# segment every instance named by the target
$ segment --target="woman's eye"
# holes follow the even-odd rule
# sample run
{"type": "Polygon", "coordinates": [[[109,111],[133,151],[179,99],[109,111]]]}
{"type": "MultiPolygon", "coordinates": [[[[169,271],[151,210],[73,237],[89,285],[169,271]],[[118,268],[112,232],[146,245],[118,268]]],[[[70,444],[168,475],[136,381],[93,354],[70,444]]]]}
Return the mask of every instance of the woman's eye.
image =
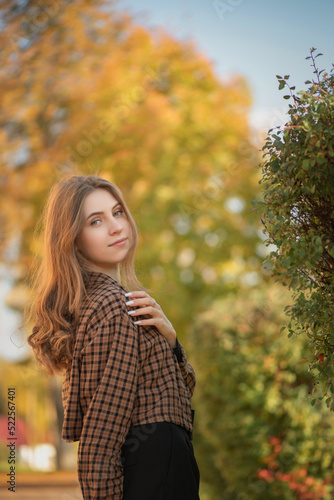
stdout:
{"type": "MultiPolygon", "coordinates": [[[[125,212],[121,209],[117,210],[115,213],[114,211],[114,216],[118,214],[122,214],[125,212]]],[[[90,225],[97,225],[94,223],[99,222],[101,221],[101,219],[97,219],[93,221],[92,221],[90,225]]]]}

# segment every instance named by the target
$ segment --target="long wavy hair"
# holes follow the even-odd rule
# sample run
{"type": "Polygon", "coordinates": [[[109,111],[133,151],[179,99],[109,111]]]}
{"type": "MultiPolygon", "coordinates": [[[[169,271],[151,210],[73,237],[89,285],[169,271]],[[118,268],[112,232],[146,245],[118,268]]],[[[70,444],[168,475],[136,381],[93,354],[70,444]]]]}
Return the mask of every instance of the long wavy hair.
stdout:
{"type": "Polygon", "coordinates": [[[99,187],[110,192],[121,205],[131,227],[130,247],[125,259],[120,264],[120,274],[125,287],[129,289],[150,291],[139,282],[134,269],[134,258],[138,240],[138,234],[136,224],[123,198],[121,191],[115,184],[96,176],[73,175],[59,181],[51,189],[41,216],[36,227],[36,231],[42,228],[43,245],[42,258],[36,256],[30,275],[31,296],[24,310],[25,323],[32,332],[27,338],[28,344],[32,347],[36,360],[51,376],[69,367],[72,360],[75,340],[75,332],[80,314],[80,309],[86,293],[86,282],[90,268],[90,262],[76,248],[75,242],[84,224],[83,203],[87,195],[99,187]]]}

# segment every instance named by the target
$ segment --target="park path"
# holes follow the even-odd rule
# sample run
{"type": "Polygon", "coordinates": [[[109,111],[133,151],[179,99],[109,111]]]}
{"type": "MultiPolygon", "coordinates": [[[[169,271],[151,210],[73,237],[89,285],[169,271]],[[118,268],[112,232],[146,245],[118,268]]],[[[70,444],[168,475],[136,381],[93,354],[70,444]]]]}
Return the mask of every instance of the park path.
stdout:
{"type": "Polygon", "coordinates": [[[76,471],[58,471],[50,473],[18,473],[16,479],[15,492],[9,491],[5,485],[3,472],[1,478],[0,496],[1,500],[82,500],[80,488],[78,484],[76,471]]]}

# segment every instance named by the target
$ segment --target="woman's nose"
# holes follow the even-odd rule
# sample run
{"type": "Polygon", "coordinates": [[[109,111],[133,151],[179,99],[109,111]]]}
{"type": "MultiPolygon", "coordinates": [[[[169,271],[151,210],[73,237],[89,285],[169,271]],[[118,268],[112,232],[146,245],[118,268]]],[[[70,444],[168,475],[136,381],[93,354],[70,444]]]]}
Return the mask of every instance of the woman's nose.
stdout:
{"type": "Polygon", "coordinates": [[[110,222],[109,227],[109,232],[112,234],[116,232],[118,232],[122,229],[122,225],[118,221],[114,220],[110,222]]]}

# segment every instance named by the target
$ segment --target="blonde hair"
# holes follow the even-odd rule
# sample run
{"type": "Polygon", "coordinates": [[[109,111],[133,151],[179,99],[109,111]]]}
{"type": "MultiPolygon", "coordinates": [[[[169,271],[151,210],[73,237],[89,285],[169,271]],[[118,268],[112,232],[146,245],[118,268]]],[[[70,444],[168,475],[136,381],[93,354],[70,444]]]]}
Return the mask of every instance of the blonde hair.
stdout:
{"type": "Polygon", "coordinates": [[[44,244],[42,259],[36,257],[31,274],[31,298],[24,311],[25,323],[32,326],[32,333],[27,337],[28,344],[32,347],[37,362],[44,366],[48,374],[53,375],[67,368],[71,364],[75,340],[75,329],[79,318],[82,301],[86,293],[85,283],[90,269],[89,262],[76,248],[75,241],[84,224],[83,203],[87,195],[99,187],[107,190],[120,203],[129,222],[131,230],[130,241],[131,246],[124,261],[120,263],[121,275],[127,289],[150,291],[139,282],[134,269],[134,258],[138,240],[137,228],[120,190],[115,184],[96,176],[71,175],[71,177],[62,179],[51,188],[41,217],[37,225],[36,230],[42,225],[44,244]]]}

